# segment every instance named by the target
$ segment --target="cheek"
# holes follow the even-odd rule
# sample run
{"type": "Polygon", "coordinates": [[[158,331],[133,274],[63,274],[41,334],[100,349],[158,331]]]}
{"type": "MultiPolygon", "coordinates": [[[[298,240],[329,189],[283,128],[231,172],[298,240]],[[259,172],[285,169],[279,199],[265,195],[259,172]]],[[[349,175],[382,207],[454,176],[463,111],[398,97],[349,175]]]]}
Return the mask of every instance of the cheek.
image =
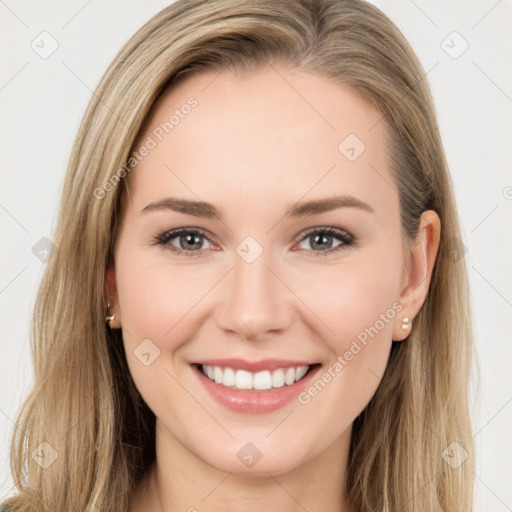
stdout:
{"type": "Polygon", "coordinates": [[[124,345],[129,369],[136,385],[144,400],[153,411],[164,412],[171,418],[178,413],[179,403],[186,403],[190,398],[177,381],[181,379],[173,362],[177,349],[194,335],[193,324],[189,321],[193,317],[194,307],[212,284],[204,281],[201,276],[192,271],[193,266],[166,264],[164,259],[154,252],[150,255],[132,246],[120,247],[116,264],[116,275],[124,345]]]}
{"type": "Polygon", "coordinates": [[[165,261],[165,255],[157,254],[146,255],[126,250],[124,254],[120,252],[119,264],[116,273],[118,284],[119,298],[123,324],[134,335],[158,339],[170,338],[174,328],[179,325],[181,331],[187,323],[187,313],[199,304],[200,300],[215,283],[215,272],[210,268],[209,272],[200,272],[201,265],[179,264],[165,261]]]}
{"type": "Polygon", "coordinates": [[[328,266],[315,273],[315,279],[302,280],[300,295],[317,316],[318,332],[326,333],[321,342],[330,349],[331,357],[318,376],[314,389],[307,391],[302,403],[316,402],[319,406],[326,403],[327,410],[335,411],[340,425],[350,422],[362,411],[377,389],[388,362],[392,339],[393,325],[400,313],[401,306],[397,301],[398,282],[401,272],[401,259],[399,253],[382,257],[383,251],[366,252],[366,257],[348,258],[339,265],[328,266]]]}
{"type": "Polygon", "coordinates": [[[150,406],[158,407],[156,401],[160,400],[162,381],[168,388],[167,392],[186,401],[186,395],[169,373],[180,379],[184,376],[180,373],[182,364],[180,347],[184,346],[197,335],[198,326],[201,322],[200,316],[207,315],[208,292],[212,290],[225,271],[211,266],[185,262],[178,264],[175,259],[167,258],[165,253],[137,251],[137,247],[126,247],[124,251],[120,249],[116,269],[124,346],[129,367],[137,386],[150,406]]]}
{"type": "Polygon", "coordinates": [[[338,355],[349,349],[351,341],[359,337],[364,340],[365,332],[371,329],[372,337],[391,338],[392,320],[396,315],[396,309],[400,308],[397,302],[398,281],[401,273],[400,256],[384,258],[376,250],[363,256],[351,256],[337,264],[317,268],[314,272],[301,272],[289,277],[293,280],[298,295],[315,314],[318,323],[324,325],[322,332],[326,333],[325,341],[338,355]],[[377,328],[377,334],[373,328],[377,328]]]}

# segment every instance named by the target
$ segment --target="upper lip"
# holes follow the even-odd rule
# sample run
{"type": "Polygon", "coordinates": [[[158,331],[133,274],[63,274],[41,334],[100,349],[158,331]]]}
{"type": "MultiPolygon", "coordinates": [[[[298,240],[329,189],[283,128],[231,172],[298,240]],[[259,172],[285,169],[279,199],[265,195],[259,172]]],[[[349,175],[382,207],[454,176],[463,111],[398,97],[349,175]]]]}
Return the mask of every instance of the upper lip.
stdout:
{"type": "Polygon", "coordinates": [[[238,370],[239,369],[248,371],[252,373],[265,370],[274,370],[280,368],[285,368],[303,366],[311,366],[316,363],[306,361],[275,359],[265,359],[257,361],[251,361],[238,358],[232,358],[228,359],[204,359],[192,362],[192,364],[214,366],[223,367],[227,367],[238,370]]]}

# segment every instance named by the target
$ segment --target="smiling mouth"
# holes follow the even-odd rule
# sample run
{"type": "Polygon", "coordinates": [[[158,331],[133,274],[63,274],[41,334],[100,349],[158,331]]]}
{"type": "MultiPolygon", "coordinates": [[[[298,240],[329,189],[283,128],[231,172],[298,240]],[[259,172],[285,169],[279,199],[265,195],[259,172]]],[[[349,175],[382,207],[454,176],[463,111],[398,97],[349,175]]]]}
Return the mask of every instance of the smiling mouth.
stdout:
{"type": "Polygon", "coordinates": [[[194,364],[195,367],[205,376],[212,381],[223,386],[233,390],[248,391],[266,391],[290,386],[301,380],[321,363],[317,363],[306,366],[296,366],[251,372],[245,370],[202,364],[194,364]]]}

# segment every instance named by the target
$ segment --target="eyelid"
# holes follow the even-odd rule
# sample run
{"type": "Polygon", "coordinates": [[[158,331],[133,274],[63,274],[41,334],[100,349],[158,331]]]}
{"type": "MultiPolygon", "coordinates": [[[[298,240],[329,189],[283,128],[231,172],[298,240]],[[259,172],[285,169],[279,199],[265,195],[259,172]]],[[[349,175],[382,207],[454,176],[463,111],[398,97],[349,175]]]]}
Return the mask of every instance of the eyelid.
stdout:
{"type": "Polygon", "coordinates": [[[180,235],[185,233],[189,234],[196,234],[201,236],[207,240],[213,245],[215,245],[213,238],[207,231],[201,228],[195,227],[189,226],[191,227],[181,227],[173,229],[168,230],[158,235],[154,239],[154,244],[160,244],[164,246],[168,245],[171,249],[170,250],[174,252],[185,252],[191,254],[203,252],[201,251],[189,251],[172,246],[169,241],[180,236],[180,235]]]}
{"type": "MultiPolygon", "coordinates": [[[[336,247],[321,251],[305,250],[316,256],[327,255],[340,251],[356,244],[358,239],[345,229],[332,226],[315,226],[302,230],[293,240],[294,243],[299,243],[307,237],[319,233],[325,233],[338,239],[342,243],[336,247]]],[[[215,245],[213,238],[206,230],[198,227],[189,226],[187,227],[181,227],[165,231],[154,238],[154,244],[158,245],[167,246],[171,252],[178,254],[185,253],[187,257],[200,255],[205,251],[201,250],[193,251],[177,248],[168,242],[178,237],[183,233],[200,235],[213,245],[215,245]]],[[[295,251],[300,249],[291,249],[295,251]]]]}
{"type": "Polygon", "coordinates": [[[307,228],[298,234],[294,241],[300,241],[306,236],[318,233],[327,233],[333,236],[344,237],[351,240],[355,240],[355,237],[350,233],[347,230],[333,226],[316,226],[309,228],[307,228]]]}
{"type": "MultiPolygon", "coordinates": [[[[338,246],[333,247],[323,251],[318,251],[308,250],[308,252],[315,256],[326,256],[340,252],[351,246],[355,246],[357,244],[358,238],[353,235],[345,229],[332,226],[315,226],[317,227],[308,228],[301,232],[294,240],[298,243],[310,236],[320,233],[336,238],[341,242],[338,246]]],[[[298,250],[297,248],[292,250],[298,250]]]]}

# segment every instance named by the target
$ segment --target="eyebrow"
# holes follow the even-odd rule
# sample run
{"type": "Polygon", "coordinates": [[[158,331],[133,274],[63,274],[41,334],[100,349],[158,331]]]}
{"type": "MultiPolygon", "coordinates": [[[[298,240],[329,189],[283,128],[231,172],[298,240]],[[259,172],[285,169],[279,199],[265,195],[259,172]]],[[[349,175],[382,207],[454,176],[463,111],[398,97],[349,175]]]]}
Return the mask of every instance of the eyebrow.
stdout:
{"type": "MultiPolygon", "coordinates": [[[[341,208],[356,208],[371,213],[375,213],[372,207],[354,196],[346,195],[341,196],[335,196],[314,200],[299,202],[294,203],[287,211],[285,216],[298,217],[306,217],[315,215],[341,208]]],[[[169,197],[154,203],[151,203],[141,210],[141,214],[153,211],[169,210],[201,218],[212,218],[216,217],[222,220],[222,216],[217,208],[212,204],[207,202],[173,198],[169,197]]]]}

